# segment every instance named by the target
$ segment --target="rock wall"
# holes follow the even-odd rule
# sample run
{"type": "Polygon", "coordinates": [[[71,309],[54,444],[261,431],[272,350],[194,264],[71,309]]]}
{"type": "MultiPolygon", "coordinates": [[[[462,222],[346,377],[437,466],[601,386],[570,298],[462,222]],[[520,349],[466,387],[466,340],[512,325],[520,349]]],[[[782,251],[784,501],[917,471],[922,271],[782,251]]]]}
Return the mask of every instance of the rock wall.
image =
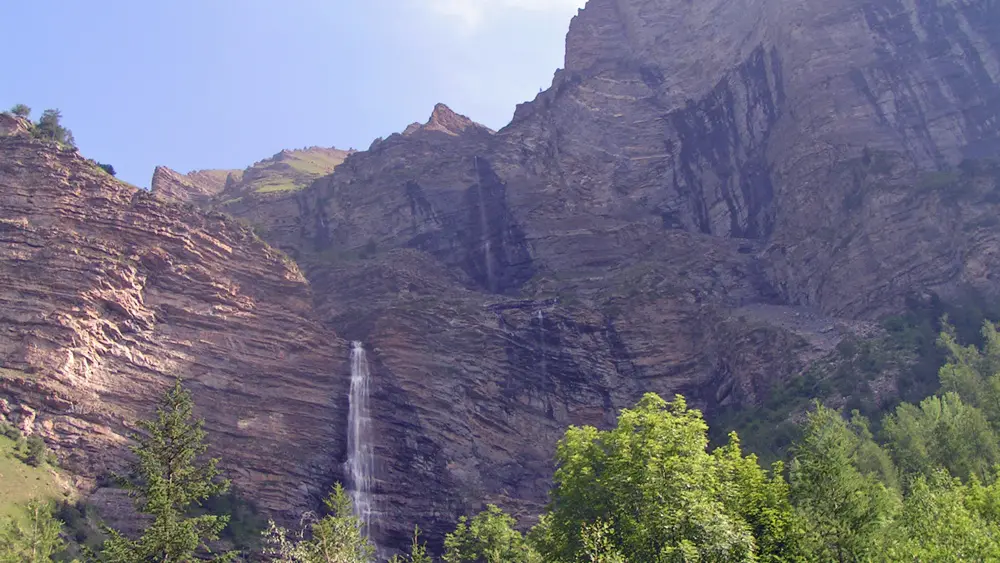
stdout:
{"type": "Polygon", "coordinates": [[[81,485],[88,488],[93,478],[121,466],[126,435],[137,418],[147,416],[160,393],[178,376],[193,390],[199,414],[205,417],[212,448],[237,486],[275,514],[291,516],[312,505],[339,472],[345,449],[346,397],[349,378],[348,352],[345,343],[312,316],[310,287],[296,266],[230,218],[164,202],[116,180],[74,152],[21,137],[1,137],[0,148],[0,400],[31,413],[32,421],[12,413],[28,431],[44,436],[63,464],[83,478],[81,485]]]}
{"type": "Polygon", "coordinates": [[[711,1],[591,0],[570,25],[565,69],[557,72],[551,88],[517,109],[512,124],[494,134],[439,105],[427,123],[376,143],[300,194],[295,228],[270,239],[297,258],[313,286],[317,310],[335,329],[370,343],[374,352],[383,477],[377,501],[391,517],[380,533],[389,543],[403,543],[409,522],[424,522],[433,540],[441,537],[456,516],[493,500],[518,513],[531,514],[544,502],[553,444],[568,423],[610,424],[615,412],[648,391],[686,394],[711,412],[722,406],[753,404],[863,325],[857,322],[897,309],[905,295],[926,289],[946,296],[970,285],[980,292],[997,293],[997,200],[990,175],[949,171],[964,158],[1000,154],[996,62],[999,13],[991,3],[839,0],[791,4],[778,0],[711,1]],[[824,321],[821,328],[789,327],[767,307],[824,321]]]}
{"type": "Polygon", "coordinates": [[[0,140],[6,313],[0,325],[1,388],[12,414],[47,436],[84,475],[117,463],[124,423],[143,411],[175,372],[189,378],[210,410],[209,429],[245,489],[277,512],[300,507],[340,473],[346,420],[347,352],[337,334],[365,342],[373,367],[373,408],[377,436],[376,539],[387,546],[404,545],[415,522],[436,545],[458,517],[493,501],[529,520],[545,502],[554,444],[568,424],[610,425],[617,411],[648,391],[685,394],[711,414],[722,407],[754,404],[836,347],[843,336],[870,330],[865,321],[895,309],[910,292],[998,294],[1000,168],[963,159],[1000,155],[1000,9],[995,2],[956,0],[704,0],[590,0],[569,27],[566,62],[547,91],[517,108],[512,123],[496,133],[439,104],[429,118],[354,154],[282,152],[218,186],[218,177],[180,177],[158,168],[153,192],[235,215],[255,225],[270,244],[296,259],[297,268],[234,221],[144,196],[113,181],[78,156],[24,139],[0,140]]]}

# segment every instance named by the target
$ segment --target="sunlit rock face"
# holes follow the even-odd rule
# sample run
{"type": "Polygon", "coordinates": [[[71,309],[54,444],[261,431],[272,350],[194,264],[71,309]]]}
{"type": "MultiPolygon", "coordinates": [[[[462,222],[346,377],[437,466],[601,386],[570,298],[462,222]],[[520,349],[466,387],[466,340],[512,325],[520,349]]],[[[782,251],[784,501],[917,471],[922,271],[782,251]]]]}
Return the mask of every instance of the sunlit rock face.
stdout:
{"type": "Polygon", "coordinates": [[[22,413],[33,411],[28,430],[44,436],[64,466],[80,476],[86,489],[93,478],[121,468],[127,435],[137,418],[148,416],[155,401],[177,376],[194,392],[199,414],[206,418],[212,449],[237,487],[276,515],[290,517],[311,506],[335,475],[334,461],[343,455],[349,367],[347,346],[313,316],[311,288],[296,266],[233,219],[168,202],[119,182],[77,153],[23,137],[1,137],[0,142],[0,359],[0,398],[9,406],[4,416],[24,422],[22,413]]]}
{"type": "Polygon", "coordinates": [[[906,295],[925,289],[944,295],[968,288],[997,292],[996,188],[988,174],[976,176],[963,196],[920,187],[928,174],[966,159],[1000,154],[998,77],[1000,14],[985,3],[710,1],[591,0],[570,25],[565,68],[557,72],[551,88],[517,108],[512,124],[495,134],[439,105],[428,123],[379,141],[303,192],[291,229],[267,238],[297,258],[312,283],[318,314],[340,333],[372,345],[375,425],[381,427],[379,504],[390,514],[382,538],[401,544],[411,522],[423,522],[434,540],[447,531],[455,515],[494,501],[519,514],[534,514],[545,501],[554,443],[568,424],[610,424],[616,412],[646,391],[689,394],[707,409],[754,402],[835,346],[844,334],[869,331],[865,321],[897,309],[906,295]]]}
{"type": "Polygon", "coordinates": [[[189,378],[209,420],[210,435],[240,485],[270,510],[290,512],[308,503],[334,479],[346,479],[350,353],[341,337],[364,343],[374,472],[370,485],[373,535],[382,547],[404,546],[415,523],[436,546],[458,517],[494,502],[530,522],[546,502],[555,443],[569,424],[608,425],[644,392],[683,393],[710,415],[725,406],[754,404],[832,350],[846,334],[868,334],[873,318],[895,310],[912,293],[998,292],[1000,172],[978,159],[1000,156],[1000,9],[994,2],[861,0],[591,0],[569,26],[566,61],[549,89],[517,108],[511,125],[494,132],[439,104],[425,124],[414,124],[360,152],[313,149],[280,153],[239,173],[212,171],[184,176],[158,168],[153,200],[117,183],[75,155],[18,137],[2,141],[0,159],[7,311],[0,349],[14,376],[0,378],[0,393],[11,403],[38,411],[33,423],[84,476],[119,461],[125,422],[144,412],[174,373],[189,378]],[[255,227],[223,218],[220,209],[255,227]]]}

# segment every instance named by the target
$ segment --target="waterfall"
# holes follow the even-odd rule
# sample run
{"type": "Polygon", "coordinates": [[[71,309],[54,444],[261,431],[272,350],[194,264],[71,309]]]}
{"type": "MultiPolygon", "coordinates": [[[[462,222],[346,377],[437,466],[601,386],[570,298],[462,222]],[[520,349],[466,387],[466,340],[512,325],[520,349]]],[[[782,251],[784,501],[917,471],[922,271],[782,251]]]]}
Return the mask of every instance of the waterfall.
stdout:
{"type": "Polygon", "coordinates": [[[488,284],[490,292],[495,292],[496,290],[494,279],[492,254],[491,249],[490,235],[488,227],[488,223],[484,197],[481,182],[481,178],[478,166],[478,156],[474,156],[474,166],[476,174],[476,185],[479,204],[480,219],[482,234],[485,240],[484,245],[484,258],[488,284]]]}
{"type": "Polygon", "coordinates": [[[547,369],[545,349],[545,337],[544,314],[542,310],[537,310],[537,318],[539,322],[539,332],[540,336],[539,341],[539,350],[541,358],[541,366],[543,378],[547,375],[547,369]]]}
{"type": "Polygon", "coordinates": [[[363,343],[355,340],[352,344],[351,359],[351,383],[349,399],[349,419],[347,472],[349,476],[349,490],[355,514],[362,520],[365,535],[370,534],[370,526],[373,514],[372,487],[374,480],[374,459],[372,443],[372,427],[369,408],[370,371],[363,343]]]}

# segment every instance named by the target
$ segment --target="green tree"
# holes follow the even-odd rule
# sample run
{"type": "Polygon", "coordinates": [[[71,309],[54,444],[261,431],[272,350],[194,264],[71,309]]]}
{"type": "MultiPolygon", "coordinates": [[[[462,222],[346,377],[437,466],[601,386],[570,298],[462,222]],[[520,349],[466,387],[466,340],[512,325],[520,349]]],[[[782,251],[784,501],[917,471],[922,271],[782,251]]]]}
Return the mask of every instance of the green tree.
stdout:
{"type": "Polygon", "coordinates": [[[958,343],[954,329],[946,324],[945,329],[938,342],[949,352],[949,360],[939,371],[939,375],[942,391],[958,393],[963,402],[982,410],[995,429],[1000,427],[1000,337],[993,323],[988,321],[983,324],[982,333],[984,344],[981,350],[972,345],[964,346],[958,343]]]}
{"type": "Polygon", "coordinates": [[[515,528],[516,522],[513,518],[494,505],[488,505],[487,509],[479,513],[470,520],[465,517],[461,517],[455,530],[447,535],[444,542],[445,552],[443,559],[446,563],[541,563],[541,557],[515,528]]]}
{"type": "Polygon", "coordinates": [[[612,537],[614,526],[607,522],[600,521],[593,524],[587,524],[583,526],[581,536],[583,547],[583,552],[580,560],[585,563],[628,563],[624,557],[614,545],[612,537]]]}
{"type": "Polygon", "coordinates": [[[287,529],[277,526],[272,520],[264,535],[265,543],[264,555],[279,563],[370,563],[374,555],[374,547],[364,534],[362,521],[352,513],[352,501],[338,482],[324,503],[329,514],[311,523],[291,538],[287,529]]]}
{"type": "Polygon", "coordinates": [[[720,492],[724,505],[737,514],[749,525],[756,542],[755,554],[759,562],[770,562],[793,561],[801,559],[802,533],[794,514],[794,510],[789,499],[789,487],[783,478],[784,466],[781,462],[774,463],[770,477],[760,466],[755,455],[743,456],[738,436],[733,431],[728,445],[718,448],[713,452],[720,481],[723,485],[720,492]]]}
{"type": "Polygon", "coordinates": [[[31,108],[24,104],[16,104],[11,108],[10,112],[14,115],[23,118],[29,118],[31,112],[31,108]]]}
{"type": "Polygon", "coordinates": [[[123,485],[135,499],[138,511],[152,516],[152,522],[137,540],[130,539],[114,530],[107,530],[110,536],[103,546],[103,558],[111,563],[162,562],[187,562],[196,558],[220,561],[231,560],[236,554],[228,553],[213,557],[205,542],[217,539],[228,520],[228,516],[207,515],[189,516],[189,512],[207,498],[228,491],[229,481],[219,479],[218,459],[200,461],[207,449],[203,420],[195,418],[190,393],[177,381],[161,400],[154,419],[140,421],[138,425],[142,432],[132,437],[137,442],[131,449],[135,457],[129,477],[123,480],[123,485]]]}
{"type": "Polygon", "coordinates": [[[1000,527],[995,514],[991,514],[991,506],[996,506],[996,486],[982,487],[974,476],[967,486],[940,469],[929,476],[917,475],[899,514],[880,537],[878,553],[881,561],[932,561],[937,562],[992,561],[1000,560],[1000,527]]]}
{"type": "Polygon", "coordinates": [[[794,550],[791,509],[781,476],[768,477],[754,457],[744,458],[734,434],[729,445],[710,454],[708,450],[707,427],[699,411],[688,409],[682,396],[669,403],[654,394],[648,394],[632,409],[623,410],[615,429],[603,432],[591,427],[571,427],[557,447],[557,468],[549,513],[532,535],[548,561],[576,561],[599,548],[612,558],[620,556],[629,561],[742,561],[777,558],[794,550]]]}
{"type": "Polygon", "coordinates": [[[73,137],[72,132],[61,124],[62,113],[57,109],[47,109],[43,113],[35,127],[34,132],[35,136],[39,138],[50,140],[73,147],[75,147],[75,141],[73,137]]]}
{"type": "Polygon", "coordinates": [[[790,490],[792,501],[801,518],[805,534],[804,543],[808,561],[863,561],[873,557],[877,538],[893,515],[899,502],[896,494],[885,486],[875,473],[863,473],[857,466],[859,452],[864,450],[865,438],[852,429],[839,413],[818,404],[816,410],[809,413],[801,442],[795,446],[790,475],[790,490]]]}
{"type": "Polygon", "coordinates": [[[874,476],[888,488],[897,492],[901,490],[899,478],[899,472],[889,452],[876,441],[870,429],[869,421],[857,410],[853,410],[848,426],[857,438],[857,449],[855,455],[854,464],[862,474],[874,476]]]}
{"type": "Polygon", "coordinates": [[[39,563],[52,561],[52,556],[63,549],[65,544],[60,537],[61,523],[53,516],[51,507],[36,501],[30,501],[26,508],[27,517],[25,522],[21,525],[11,516],[0,531],[0,563],[39,563]]]}
{"type": "Polygon", "coordinates": [[[404,556],[398,555],[394,555],[389,561],[389,563],[433,563],[433,560],[427,552],[425,543],[420,542],[420,528],[415,525],[411,543],[410,553],[404,556]]]}
{"type": "Polygon", "coordinates": [[[903,473],[922,474],[929,477],[939,468],[945,468],[954,476],[966,480],[973,475],[982,480],[989,479],[994,465],[1000,462],[1000,443],[982,412],[974,407],[964,404],[958,394],[950,392],[940,396],[933,396],[922,401],[919,406],[906,403],[900,405],[895,412],[886,417],[883,426],[888,446],[903,473]]]}
{"type": "Polygon", "coordinates": [[[26,439],[26,451],[24,461],[30,465],[35,467],[39,467],[45,463],[47,456],[47,449],[44,441],[39,435],[32,435],[26,439]]]}

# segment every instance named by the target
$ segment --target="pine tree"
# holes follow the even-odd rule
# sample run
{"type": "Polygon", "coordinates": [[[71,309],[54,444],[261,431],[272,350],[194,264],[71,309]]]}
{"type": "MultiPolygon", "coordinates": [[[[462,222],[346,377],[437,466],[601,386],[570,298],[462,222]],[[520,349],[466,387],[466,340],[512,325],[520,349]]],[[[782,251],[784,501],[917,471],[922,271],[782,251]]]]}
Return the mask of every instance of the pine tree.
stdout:
{"type": "Polygon", "coordinates": [[[189,516],[190,510],[208,498],[228,491],[229,482],[218,478],[217,459],[199,461],[207,448],[202,420],[194,418],[191,394],[177,381],[162,399],[154,419],[138,422],[142,433],[132,437],[137,443],[131,449],[136,458],[131,467],[131,474],[122,483],[135,499],[138,511],[151,516],[153,520],[138,540],[132,540],[113,530],[108,530],[110,537],[103,546],[103,560],[113,563],[158,562],[167,563],[191,561],[195,558],[222,561],[233,560],[234,552],[211,557],[205,542],[217,538],[228,522],[228,516],[205,515],[189,516]]]}
{"type": "Polygon", "coordinates": [[[492,504],[471,519],[461,517],[455,530],[445,536],[445,553],[442,560],[446,563],[542,563],[541,555],[529,545],[520,532],[515,529],[517,522],[509,515],[496,506],[492,504]]]}
{"type": "Polygon", "coordinates": [[[71,147],[75,147],[75,140],[70,130],[61,125],[62,113],[57,109],[47,109],[43,113],[35,127],[35,136],[41,138],[51,140],[71,147]]]}
{"type": "Polygon", "coordinates": [[[15,104],[10,111],[13,115],[24,118],[29,118],[31,111],[30,107],[29,107],[24,104],[15,104]]]}
{"type": "Polygon", "coordinates": [[[51,561],[52,555],[64,548],[65,544],[60,537],[61,523],[53,516],[51,507],[32,500],[27,506],[27,518],[25,524],[18,524],[12,517],[0,531],[0,563],[47,563],[51,561]]]}
{"type": "Polygon", "coordinates": [[[271,520],[269,528],[264,534],[266,546],[264,554],[271,561],[278,563],[370,563],[374,556],[374,548],[363,532],[363,525],[360,519],[353,514],[351,500],[338,482],[325,502],[328,514],[291,537],[286,529],[277,525],[271,520]]]}
{"type": "Polygon", "coordinates": [[[859,452],[863,452],[867,436],[859,435],[838,412],[817,404],[817,409],[809,414],[802,440],[796,447],[790,474],[790,494],[805,528],[804,542],[808,553],[807,560],[844,562],[870,560],[874,553],[875,542],[898,507],[899,500],[896,494],[881,482],[876,472],[864,474],[857,466],[859,452]]]}
{"type": "Polygon", "coordinates": [[[411,542],[410,554],[406,555],[395,555],[390,559],[388,563],[433,563],[433,559],[427,553],[426,544],[420,541],[420,530],[418,526],[415,526],[411,542]]]}

